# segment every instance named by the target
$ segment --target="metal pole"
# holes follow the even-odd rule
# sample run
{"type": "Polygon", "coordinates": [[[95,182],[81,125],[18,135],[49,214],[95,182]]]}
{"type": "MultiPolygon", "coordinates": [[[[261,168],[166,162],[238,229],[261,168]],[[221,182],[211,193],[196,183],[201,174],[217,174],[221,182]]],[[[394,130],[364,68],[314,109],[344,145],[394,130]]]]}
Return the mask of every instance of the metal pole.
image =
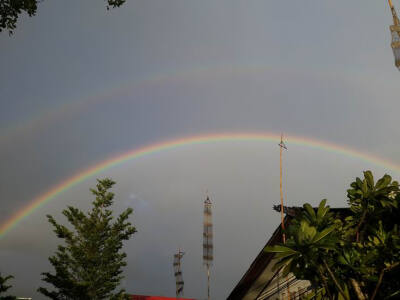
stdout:
{"type": "MultiPolygon", "coordinates": [[[[281,141],[279,145],[280,147],[280,191],[281,209],[281,222],[282,232],[285,228],[284,223],[284,207],[283,198],[282,179],[282,172],[283,174],[282,167],[282,156],[283,148],[285,147],[283,141],[283,134],[281,134],[281,141]]],[[[285,243],[286,242],[286,238],[284,232],[282,236],[283,238],[283,243],[285,243]]]]}
{"type": "MultiPolygon", "coordinates": [[[[287,149],[283,141],[283,134],[281,134],[281,140],[279,145],[280,147],[280,190],[281,210],[281,223],[282,231],[286,230],[285,229],[284,220],[284,208],[283,191],[282,182],[283,172],[282,159],[283,149],[287,149]]],[[[288,293],[287,298],[290,300],[290,291],[288,279],[288,276],[286,276],[287,292],[288,293]]],[[[285,245],[286,241],[286,237],[284,232],[282,235],[283,242],[285,245]]]]}
{"type": "Polygon", "coordinates": [[[210,300],[210,272],[209,265],[207,265],[207,269],[208,285],[208,300],[210,300]]]}

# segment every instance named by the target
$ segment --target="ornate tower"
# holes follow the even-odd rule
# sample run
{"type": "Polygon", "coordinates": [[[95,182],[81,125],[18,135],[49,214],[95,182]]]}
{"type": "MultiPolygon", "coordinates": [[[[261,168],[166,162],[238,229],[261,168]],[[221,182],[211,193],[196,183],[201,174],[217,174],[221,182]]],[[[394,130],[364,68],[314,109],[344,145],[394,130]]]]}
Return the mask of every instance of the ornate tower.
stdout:
{"type": "Polygon", "coordinates": [[[203,243],[203,263],[206,267],[207,271],[207,277],[208,283],[207,290],[208,300],[210,300],[210,266],[212,265],[213,257],[213,231],[212,218],[212,214],[211,207],[212,209],[212,204],[208,196],[207,197],[204,203],[204,220],[203,243]]]}
{"type": "Polygon", "coordinates": [[[173,260],[174,273],[176,281],[176,297],[178,298],[181,296],[183,296],[183,291],[184,283],[182,275],[181,266],[181,260],[184,254],[184,252],[180,252],[182,251],[179,249],[177,254],[174,254],[174,262],[173,260]]]}

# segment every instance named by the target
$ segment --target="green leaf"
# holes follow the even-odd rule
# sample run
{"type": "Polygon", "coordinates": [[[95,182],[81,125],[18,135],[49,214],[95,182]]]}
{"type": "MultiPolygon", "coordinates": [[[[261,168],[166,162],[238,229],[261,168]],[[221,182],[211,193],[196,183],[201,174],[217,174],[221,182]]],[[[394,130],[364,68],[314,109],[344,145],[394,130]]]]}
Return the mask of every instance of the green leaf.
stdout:
{"type": "Polygon", "coordinates": [[[361,187],[362,193],[363,193],[363,197],[367,197],[369,189],[368,191],[368,184],[366,180],[364,180],[361,187]]]}
{"type": "MultiPolygon", "coordinates": [[[[348,285],[347,287],[346,283],[343,283],[344,289],[342,286],[345,296],[346,294],[347,299],[350,299],[350,294],[348,289],[348,285]]],[[[341,293],[338,293],[338,300],[346,300],[341,293]]]]}
{"type": "Polygon", "coordinates": [[[282,271],[282,277],[284,277],[288,276],[291,272],[291,267],[293,262],[293,258],[289,260],[288,260],[282,271]]]}
{"type": "Polygon", "coordinates": [[[309,203],[305,203],[303,206],[303,207],[306,211],[308,215],[309,215],[311,219],[310,221],[315,221],[316,217],[315,211],[314,210],[310,204],[309,203]]]}
{"type": "Polygon", "coordinates": [[[363,184],[363,182],[358,176],[356,179],[356,182],[355,182],[357,186],[356,187],[356,188],[361,189],[363,184]]]}
{"type": "Polygon", "coordinates": [[[364,172],[364,176],[369,188],[372,189],[374,188],[374,179],[371,171],[369,170],[368,170],[364,172]]]}
{"type": "Polygon", "coordinates": [[[297,254],[297,252],[282,252],[280,253],[276,253],[275,258],[279,259],[283,259],[297,254]]]}
{"type": "Polygon", "coordinates": [[[388,299],[395,299],[396,296],[400,296],[400,290],[397,291],[386,297],[385,296],[385,300],[388,299]]]}
{"type": "Polygon", "coordinates": [[[317,232],[317,231],[316,227],[312,226],[311,226],[304,220],[301,221],[301,222],[299,234],[299,239],[300,241],[306,239],[309,241],[312,241],[317,232]]]}
{"type": "Polygon", "coordinates": [[[377,190],[379,190],[388,186],[392,179],[390,175],[385,174],[384,176],[377,181],[376,186],[375,186],[377,190]]]}
{"type": "Polygon", "coordinates": [[[330,234],[330,233],[336,229],[336,227],[334,226],[330,226],[332,227],[327,228],[320,232],[316,234],[313,240],[314,243],[317,243],[330,234]]]}
{"type": "Polygon", "coordinates": [[[324,199],[320,202],[317,212],[317,218],[318,220],[322,220],[326,214],[329,210],[329,208],[325,206],[327,201],[328,200],[324,199]]]}
{"type": "Polygon", "coordinates": [[[290,248],[283,246],[279,245],[275,245],[273,246],[266,246],[264,249],[265,252],[280,253],[296,253],[298,252],[290,248]]]}

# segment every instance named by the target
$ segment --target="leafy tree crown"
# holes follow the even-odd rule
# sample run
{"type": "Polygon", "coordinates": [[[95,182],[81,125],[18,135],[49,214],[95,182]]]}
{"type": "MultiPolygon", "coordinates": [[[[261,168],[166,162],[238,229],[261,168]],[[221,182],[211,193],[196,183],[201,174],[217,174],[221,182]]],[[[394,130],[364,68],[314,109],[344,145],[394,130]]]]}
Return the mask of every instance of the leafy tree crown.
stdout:
{"type": "Polygon", "coordinates": [[[399,183],[386,174],[375,183],[372,172],[366,171],[363,179],[358,178],[350,184],[350,188],[347,192],[349,208],[346,215],[332,213],[323,199],[317,209],[308,204],[304,204],[303,209],[294,218],[286,231],[287,237],[287,243],[265,248],[267,252],[275,253],[275,257],[278,261],[275,265],[275,270],[280,270],[284,275],[291,272],[299,279],[309,280],[315,292],[307,298],[320,299],[397,299],[400,295],[400,233],[399,229],[400,221],[399,207],[400,197],[399,183]]]}
{"type": "Polygon", "coordinates": [[[63,244],[58,246],[56,253],[48,259],[55,269],[54,274],[48,272],[42,273],[44,281],[54,286],[55,290],[51,291],[44,287],[38,288],[39,292],[52,299],[122,299],[126,297],[124,291],[114,292],[123,277],[122,269],[126,264],[125,260],[126,254],[122,252],[123,242],[129,239],[136,230],[128,220],[129,216],[133,212],[131,208],[126,209],[114,220],[110,207],[113,203],[114,194],[108,190],[116,183],[109,179],[98,180],[97,188],[90,191],[96,197],[92,204],[92,210],[86,214],[77,208],[70,206],[62,212],[74,229],[69,229],[65,226],[60,224],[51,216],[47,216],[54,229],[56,236],[63,240],[63,244]]]}

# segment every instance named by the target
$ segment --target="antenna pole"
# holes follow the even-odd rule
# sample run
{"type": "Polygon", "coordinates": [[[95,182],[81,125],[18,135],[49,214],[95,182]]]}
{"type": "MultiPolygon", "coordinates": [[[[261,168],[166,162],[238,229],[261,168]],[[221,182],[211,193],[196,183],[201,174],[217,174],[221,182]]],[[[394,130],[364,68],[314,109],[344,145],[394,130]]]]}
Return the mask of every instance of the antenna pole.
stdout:
{"type": "MultiPolygon", "coordinates": [[[[279,144],[280,150],[280,192],[281,210],[281,224],[282,232],[285,228],[284,223],[284,208],[283,193],[282,180],[283,174],[282,159],[283,149],[287,150],[287,148],[283,141],[283,134],[281,134],[281,140],[279,144]]],[[[283,236],[283,243],[286,243],[286,237],[284,233],[283,232],[282,238],[283,236]]]]}
{"type": "MultiPolygon", "coordinates": [[[[280,150],[280,191],[281,211],[281,227],[283,232],[285,230],[284,219],[284,200],[282,183],[283,171],[282,157],[283,155],[283,149],[287,150],[287,148],[283,141],[283,132],[281,135],[281,140],[279,144],[280,150]]],[[[288,280],[288,276],[286,276],[286,280],[288,297],[289,300],[291,299],[289,285],[288,280]]],[[[282,235],[283,242],[285,245],[286,241],[286,237],[284,232],[282,235]]],[[[286,196],[285,194],[285,198],[287,198],[286,196]]],[[[279,278],[278,281],[279,283],[279,278]]]]}
{"type": "Polygon", "coordinates": [[[208,291],[207,296],[208,294],[208,300],[210,300],[210,269],[208,264],[207,266],[207,270],[208,286],[208,291]]]}

